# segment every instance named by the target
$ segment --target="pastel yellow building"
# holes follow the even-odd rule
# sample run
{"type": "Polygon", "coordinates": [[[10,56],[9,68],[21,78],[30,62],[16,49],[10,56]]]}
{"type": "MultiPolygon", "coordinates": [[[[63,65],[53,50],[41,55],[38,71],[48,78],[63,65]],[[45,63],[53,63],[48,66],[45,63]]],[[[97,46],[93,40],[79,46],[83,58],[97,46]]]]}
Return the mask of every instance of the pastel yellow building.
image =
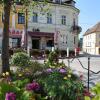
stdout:
{"type": "MultiPolygon", "coordinates": [[[[23,12],[22,14],[21,10],[21,6],[19,5],[17,5],[16,8],[16,13],[15,13],[11,10],[10,16],[10,20],[9,35],[10,38],[9,39],[9,44],[11,48],[14,47],[20,47],[21,45],[21,39],[22,33],[25,23],[25,13],[23,12]]],[[[3,25],[4,13],[2,7],[0,7],[0,47],[2,43],[2,35],[3,25]]]]}
{"type": "Polygon", "coordinates": [[[84,35],[83,40],[83,51],[86,53],[96,55],[100,55],[100,22],[97,23],[97,24],[87,30],[84,35]]]}

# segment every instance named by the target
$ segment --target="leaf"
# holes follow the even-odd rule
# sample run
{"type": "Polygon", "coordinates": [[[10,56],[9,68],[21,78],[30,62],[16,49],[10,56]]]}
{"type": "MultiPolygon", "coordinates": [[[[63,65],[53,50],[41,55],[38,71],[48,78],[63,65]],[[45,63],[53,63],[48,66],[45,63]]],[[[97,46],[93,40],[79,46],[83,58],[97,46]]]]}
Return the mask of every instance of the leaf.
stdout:
{"type": "Polygon", "coordinates": [[[85,100],[91,100],[90,97],[86,96],[85,95],[85,100]]]}

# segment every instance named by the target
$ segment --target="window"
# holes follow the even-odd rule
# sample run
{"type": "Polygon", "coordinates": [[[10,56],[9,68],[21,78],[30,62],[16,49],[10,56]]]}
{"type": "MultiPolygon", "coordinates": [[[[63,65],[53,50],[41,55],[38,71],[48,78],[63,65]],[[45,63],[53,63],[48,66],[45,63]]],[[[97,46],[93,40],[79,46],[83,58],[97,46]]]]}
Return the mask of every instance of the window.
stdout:
{"type": "Polygon", "coordinates": [[[38,21],[38,14],[35,12],[33,12],[33,22],[37,23],[38,21]]]}
{"type": "Polygon", "coordinates": [[[62,20],[61,21],[62,25],[66,25],[66,16],[62,16],[62,20]]]}
{"type": "Polygon", "coordinates": [[[52,14],[48,13],[47,14],[47,22],[48,24],[52,24],[52,14]]]}
{"type": "Polygon", "coordinates": [[[90,35],[90,40],[91,38],[91,33],[90,35]]]}
{"type": "Polygon", "coordinates": [[[61,0],[55,0],[56,3],[61,3],[61,0]]]}
{"type": "Polygon", "coordinates": [[[18,13],[18,24],[24,24],[25,22],[25,15],[22,13],[18,13]]]}
{"type": "Polygon", "coordinates": [[[19,38],[12,38],[12,47],[20,47],[21,45],[21,39],[19,38]]]}

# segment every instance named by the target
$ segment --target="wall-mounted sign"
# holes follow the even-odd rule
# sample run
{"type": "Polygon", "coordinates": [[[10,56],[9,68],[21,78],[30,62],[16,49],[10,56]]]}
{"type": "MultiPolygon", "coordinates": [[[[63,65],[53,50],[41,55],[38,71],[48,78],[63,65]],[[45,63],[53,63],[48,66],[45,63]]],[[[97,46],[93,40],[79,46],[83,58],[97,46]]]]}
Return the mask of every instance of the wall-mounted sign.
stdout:
{"type": "Polygon", "coordinates": [[[9,29],[9,34],[12,35],[22,35],[22,30],[13,29],[9,29]]]}

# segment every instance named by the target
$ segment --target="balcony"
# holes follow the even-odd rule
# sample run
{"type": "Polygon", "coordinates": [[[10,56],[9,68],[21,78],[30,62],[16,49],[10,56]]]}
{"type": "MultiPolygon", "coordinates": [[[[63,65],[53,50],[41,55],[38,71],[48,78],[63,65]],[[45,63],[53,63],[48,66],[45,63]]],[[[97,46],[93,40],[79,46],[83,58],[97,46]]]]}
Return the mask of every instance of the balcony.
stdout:
{"type": "Polygon", "coordinates": [[[81,27],[77,25],[73,25],[71,28],[71,32],[77,34],[79,34],[82,30],[82,28],[81,27]]]}

